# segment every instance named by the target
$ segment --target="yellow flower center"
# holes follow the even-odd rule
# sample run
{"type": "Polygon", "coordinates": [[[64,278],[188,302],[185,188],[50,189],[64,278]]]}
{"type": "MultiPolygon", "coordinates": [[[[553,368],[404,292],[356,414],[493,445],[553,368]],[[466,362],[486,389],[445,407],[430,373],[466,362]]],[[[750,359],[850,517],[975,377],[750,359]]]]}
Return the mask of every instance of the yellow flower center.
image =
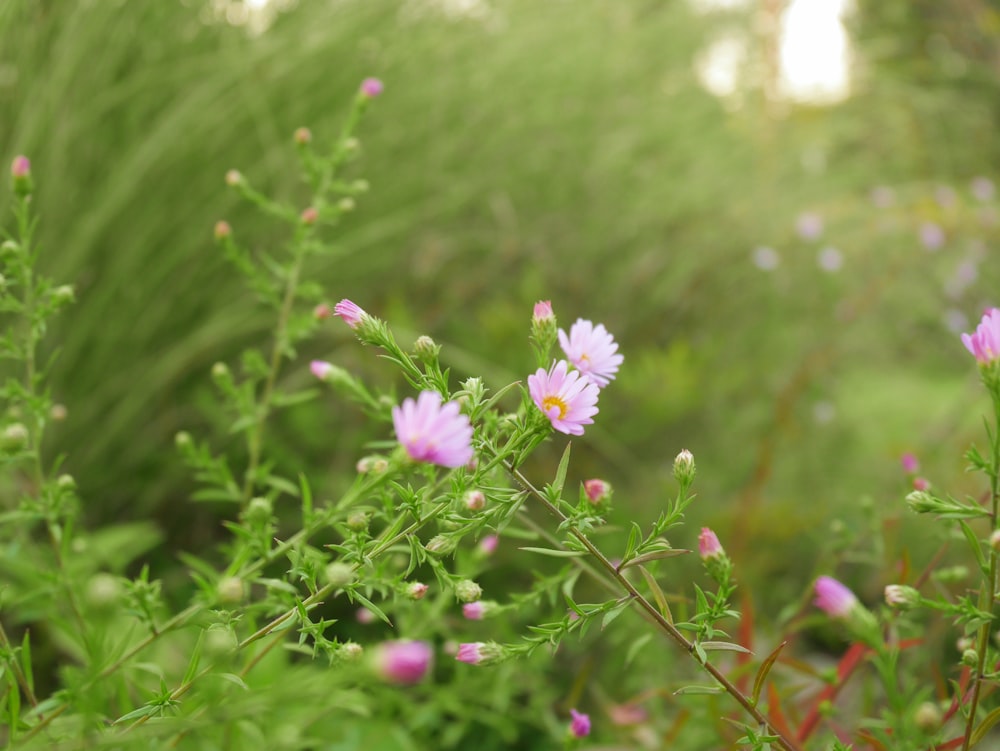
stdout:
{"type": "Polygon", "coordinates": [[[549,395],[542,400],[543,411],[548,415],[552,407],[557,407],[559,411],[558,419],[564,418],[568,410],[568,405],[560,397],[553,395],[549,395]]]}

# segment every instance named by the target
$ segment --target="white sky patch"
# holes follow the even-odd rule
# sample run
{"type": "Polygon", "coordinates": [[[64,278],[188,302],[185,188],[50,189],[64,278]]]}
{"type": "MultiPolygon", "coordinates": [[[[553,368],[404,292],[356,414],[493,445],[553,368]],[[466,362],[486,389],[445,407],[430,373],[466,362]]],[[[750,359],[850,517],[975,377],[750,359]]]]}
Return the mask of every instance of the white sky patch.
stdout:
{"type": "Polygon", "coordinates": [[[780,68],[779,92],[787,99],[825,104],[835,103],[846,98],[850,90],[849,73],[850,44],[843,20],[848,11],[849,0],[792,0],[781,17],[780,68]]]}

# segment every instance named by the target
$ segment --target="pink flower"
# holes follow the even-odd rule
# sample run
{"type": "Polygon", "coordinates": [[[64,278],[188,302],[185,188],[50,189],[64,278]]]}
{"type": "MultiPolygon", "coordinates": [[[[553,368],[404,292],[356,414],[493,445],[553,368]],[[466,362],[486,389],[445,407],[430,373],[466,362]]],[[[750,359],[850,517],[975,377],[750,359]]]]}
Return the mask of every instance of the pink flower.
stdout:
{"type": "Polygon", "coordinates": [[[31,166],[30,161],[26,156],[20,155],[14,158],[11,167],[11,174],[14,179],[22,179],[26,177],[30,174],[31,166]]]}
{"type": "Polygon", "coordinates": [[[407,588],[407,595],[414,600],[420,600],[425,596],[429,588],[426,584],[419,582],[412,582],[407,588]]]}
{"type": "Polygon", "coordinates": [[[995,187],[993,183],[989,178],[983,177],[975,177],[971,184],[971,191],[975,198],[984,202],[990,201],[993,197],[995,192],[995,187]]]}
{"type": "Polygon", "coordinates": [[[913,488],[918,491],[925,491],[929,490],[930,486],[930,482],[926,478],[922,477],[914,477],[912,484],[913,488]]]}
{"type": "Polygon", "coordinates": [[[945,235],[943,230],[938,224],[931,222],[926,222],[921,225],[919,232],[920,241],[928,251],[935,251],[941,248],[945,242],[945,235]]]}
{"type": "Polygon", "coordinates": [[[815,591],[816,597],[813,603],[832,618],[845,618],[860,604],[850,589],[835,579],[825,576],[820,576],[815,583],[815,591]]]}
{"type": "Polygon", "coordinates": [[[463,604],[463,614],[466,619],[471,620],[483,620],[486,610],[484,603],[480,601],[463,604]]]}
{"type": "Polygon", "coordinates": [[[334,369],[334,367],[330,362],[315,360],[310,362],[310,370],[313,376],[322,381],[326,379],[334,369]]]}
{"type": "Polygon", "coordinates": [[[216,240],[223,240],[229,237],[232,231],[228,222],[224,221],[218,221],[214,228],[214,236],[216,240]]]}
{"type": "Polygon", "coordinates": [[[591,722],[588,715],[577,711],[576,709],[570,709],[571,717],[572,717],[569,730],[572,735],[577,738],[582,738],[588,736],[591,731],[591,722]]]}
{"type": "Polygon", "coordinates": [[[440,395],[433,391],[422,391],[416,402],[409,398],[404,400],[401,407],[393,407],[392,414],[396,437],[413,460],[427,462],[445,467],[454,468],[467,464],[473,456],[472,441],[473,431],[468,416],[460,414],[458,402],[450,401],[442,405],[440,395]]]}
{"type": "Polygon", "coordinates": [[[971,334],[962,334],[961,339],[966,348],[974,355],[980,364],[988,364],[1000,359],[1000,310],[994,308],[985,313],[975,332],[971,334]]]}
{"type": "Polygon", "coordinates": [[[707,527],[702,527],[698,540],[699,554],[703,561],[720,557],[725,554],[720,542],[714,531],[707,527]]]}
{"type": "Polygon", "coordinates": [[[533,310],[533,323],[538,324],[549,321],[554,320],[554,314],[551,301],[540,301],[535,304],[533,310]]]}
{"type": "Polygon", "coordinates": [[[612,490],[611,485],[602,479],[589,479],[584,482],[584,490],[587,497],[590,502],[595,505],[601,504],[610,498],[612,490]]]}
{"type": "Polygon", "coordinates": [[[560,360],[547,371],[541,368],[528,378],[529,392],[537,407],[550,421],[554,429],[565,434],[582,435],[584,431],[583,425],[593,424],[592,416],[598,413],[597,403],[599,395],[599,387],[577,372],[568,372],[568,365],[565,360],[560,360]]]}
{"type": "Polygon", "coordinates": [[[491,555],[496,551],[499,541],[498,535],[488,535],[481,540],[478,547],[481,553],[485,555],[491,555]]]}
{"type": "Polygon", "coordinates": [[[313,315],[316,320],[326,320],[334,313],[327,303],[321,303],[316,305],[313,311],[313,315]]]}
{"type": "Polygon", "coordinates": [[[348,324],[352,329],[356,329],[365,319],[368,315],[365,311],[349,299],[344,299],[335,305],[334,309],[334,313],[348,324]]]}
{"type": "Polygon", "coordinates": [[[374,623],[377,617],[371,610],[362,607],[357,610],[355,614],[356,620],[363,625],[368,625],[374,623]]]}
{"type": "Polygon", "coordinates": [[[590,320],[578,319],[571,328],[568,336],[561,328],[558,333],[560,345],[569,360],[580,371],[585,374],[600,387],[606,386],[613,380],[624,358],[621,354],[617,354],[618,346],[613,337],[601,323],[595,327],[590,320]]]}
{"type": "Polygon", "coordinates": [[[366,97],[373,98],[381,94],[384,88],[382,81],[376,78],[371,77],[363,80],[359,91],[366,97]]]}
{"type": "Polygon", "coordinates": [[[818,213],[812,212],[803,212],[798,218],[796,224],[796,229],[801,238],[808,240],[815,240],[823,233],[823,219],[818,213]]]}
{"type": "Polygon", "coordinates": [[[919,463],[915,455],[912,453],[907,452],[901,457],[900,461],[903,469],[906,473],[911,474],[916,473],[919,468],[919,463]]]}
{"type": "Polygon", "coordinates": [[[430,670],[434,652],[427,642],[402,640],[384,642],[376,650],[374,660],[376,672],[386,681],[397,684],[413,684],[422,680],[430,670]]]}

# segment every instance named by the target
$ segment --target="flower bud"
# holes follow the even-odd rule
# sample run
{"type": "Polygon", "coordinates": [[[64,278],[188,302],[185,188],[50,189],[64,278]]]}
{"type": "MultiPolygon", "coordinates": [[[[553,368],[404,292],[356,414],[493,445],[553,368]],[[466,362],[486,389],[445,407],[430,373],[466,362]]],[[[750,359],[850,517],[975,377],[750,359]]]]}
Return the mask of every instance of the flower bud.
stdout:
{"type": "Polygon", "coordinates": [[[119,578],[108,573],[100,572],[93,575],[86,584],[85,599],[87,604],[98,610],[105,610],[119,602],[123,593],[123,589],[119,578]]]}
{"type": "Polygon", "coordinates": [[[61,285],[52,290],[51,296],[54,303],[61,305],[75,301],[75,293],[73,285],[61,285]]]}
{"type": "Polygon", "coordinates": [[[428,585],[421,582],[412,582],[407,586],[406,591],[408,597],[413,600],[418,600],[423,599],[429,589],[428,585]]]}
{"type": "Polygon", "coordinates": [[[1000,529],[993,531],[990,536],[989,541],[990,547],[995,551],[1000,552],[1000,529]]]}
{"type": "Polygon", "coordinates": [[[431,337],[422,334],[414,343],[414,352],[418,359],[426,363],[432,363],[436,361],[440,352],[440,348],[431,337]]]}
{"type": "Polygon", "coordinates": [[[725,552],[715,532],[707,527],[702,527],[698,540],[699,555],[703,561],[707,561],[719,558],[725,556],[725,552]]]}
{"type": "Polygon", "coordinates": [[[338,656],[346,660],[356,660],[362,655],[364,651],[362,646],[354,642],[348,642],[341,644],[337,652],[338,656]]]}
{"type": "Polygon", "coordinates": [[[313,309],[313,315],[316,320],[320,321],[329,319],[333,313],[332,309],[327,303],[320,303],[313,309]]]}
{"type": "Polygon", "coordinates": [[[211,373],[212,378],[220,385],[231,381],[231,374],[227,365],[222,362],[217,362],[212,366],[211,373]]]}
{"type": "Polygon", "coordinates": [[[377,674],[385,681],[400,685],[418,684],[429,672],[433,661],[433,651],[429,643],[421,641],[401,641],[384,642],[376,647],[373,656],[373,666],[377,674]]]}
{"type": "Polygon", "coordinates": [[[21,423],[12,423],[5,428],[0,438],[0,447],[7,451],[17,451],[26,447],[29,439],[29,434],[27,428],[21,423]]]}
{"type": "Polygon", "coordinates": [[[891,607],[901,610],[910,610],[920,605],[921,599],[919,592],[912,587],[904,585],[889,585],[885,587],[884,594],[886,603],[891,607]]]}
{"type": "Polygon", "coordinates": [[[175,444],[178,449],[185,449],[191,446],[193,441],[189,433],[185,431],[180,431],[175,434],[175,444]]]}
{"type": "Polygon", "coordinates": [[[918,706],[914,716],[914,721],[917,727],[924,733],[929,735],[937,732],[941,727],[943,720],[943,716],[939,707],[934,702],[924,702],[918,706]]]}
{"type": "Polygon", "coordinates": [[[612,496],[612,486],[604,480],[595,478],[587,480],[583,483],[584,491],[588,501],[593,505],[600,506],[609,502],[612,496]]]}
{"type": "Polygon", "coordinates": [[[488,664],[497,661],[503,657],[503,650],[502,646],[494,642],[476,642],[472,643],[463,643],[459,645],[455,660],[474,665],[479,665],[488,664]]]}
{"type": "Polygon", "coordinates": [[[456,547],[456,543],[453,538],[442,535],[437,535],[430,540],[425,546],[425,550],[429,553],[443,557],[453,552],[456,547]]]}
{"type": "Polygon", "coordinates": [[[370,77],[365,79],[364,79],[360,87],[360,92],[363,97],[370,99],[378,96],[385,90],[382,81],[376,78],[370,77]]]}
{"type": "Polygon", "coordinates": [[[58,403],[52,405],[49,415],[52,421],[60,422],[66,419],[68,415],[68,411],[65,405],[58,403]]]}
{"type": "Polygon", "coordinates": [[[358,622],[363,625],[368,625],[373,623],[376,621],[377,617],[373,611],[363,607],[356,610],[355,617],[358,622]]]}
{"type": "Polygon", "coordinates": [[[569,730],[569,734],[575,738],[582,738],[588,736],[591,731],[591,721],[589,715],[579,712],[575,709],[571,709],[571,720],[569,730]]]}
{"type": "Polygon", "coordinates": [[[31,176],[31,166],[30,161],[26,156],[20,155],[14,158],[11,167],[11,173],[14,191],[17,195],[23,197],[31,193],[33,188],[31,176]]]}
{"type": "Polygon", "coordinates": [[[299,127],[294,133],[294,140],[297,145],[302,146],[309,144],[312,140],[312,134],[309,128],[303,127],[299,127]]]}
{"type": "Polygon", "coordinates": [[[307,225],[311,225],[315,224],[319,216],[317,209],[313,207],[308,207],[302,211],[300,217],[302,222],[307,225]]]}
{"type": "Polygon", "coordinates": [[[494,535],[488,535],[479,542],[478,549],[480,553],[486,556],[492,555],[496,551],[499,541],[498,535],[492,534],[494,535]]]}
{"type": "Polygon", "coordinates": [[[337,588],[341,588],[350,584],[355,580],[356,576],[353,567],[345,563],[335,561],[327,565],[324,572],[325,578],[328,583],[337,588]]]}
{"type": "Polygon", "coordinates": [[[455,594],[458,600],[462,602],[470,603],[480,599],[483,593],[482,588],[476,582],[466,579],[458,582],[455,586],[455,594]]]}
{"type": "Polygon", "coordinates": [[[914,490],[906,496],[905,501],[910,510],[916,513],[931,513],[939,510],[939,506],[933,497],[925,490],[914,490]]]}
{"type": "Polygon", "coordinates": [[[961,657],[961,662],[965,665],[973,668],[977,666],[978,660],[978,652],[974,649],[971,648],[964,651],[961,657]]]}
{"type": "Polygon", "coordinates": [[[477,511],[482,510],[485,506],[486,499],[484,494],[479,490],[471,490],[464,493],[463,502],[467,509],[471,511],[477,511]]]}
{"type": "Polygon", "coordinates": [[[902,455],[900,462],[903,469],[907,474],[915,474],[919,469],[919,462],[914,454],[909,452],[902,455]]]}
{"type": "Polygon", "coordinates": [[[210,658],[216,659],[226,657],[235,652],[238,646],[239,641],[235,633],[228,628],[218,626],[208,628],[204,633],[203,648],[206,655],[210,658]]]}
{"type": "Polygon", "coordinates": [[[349,197],[344,197],[338,201],[337,205],[340,211],[345,213],[353,211],[356,207],[356,203],[353,198],[349,197]]]}
{"type": "Polygon", "coordinates": [[[913,488],[917,491],[928,491],[931,486],[930,482],[924,477],[915,477],[912,481],[913,488]]]}
{"type": "Polygon", "coordinates": [[[480,601],[476,601],[463,604],[463,616],[469,620],[482,620],[485,616],[487,612],[487,603],[480,601]]]}
{"type": "Polygon", "coordinates": [[[696,471],[693,455],[689,450],[683,449],[677,456],[674,461],[673,468],[673,474],[678,483],[685,485],[689,485],[695,477],[696,471]]]}
{"type": "Polygon", "coordinates": [[[353,531],[358,532],[362,532],[367,530],[369,525],[369,516],[366,512],[360,511],[355,511],[348,516],[346,522],[346,526],[353,531]]]}
{"type": "Polygon", "coordinates": [[[220,220],[215,224],[214,231],[214,236],[217,241],[221,241],[231,236],[231,228],[228,222],[220,220]]]}
{"type": "Polygon", "coordinates": [[[226,172],[225,179],[227,186],[232,187],[237,187],[244,183],[244,177],[238,170],[232,169],[226,172]]]}
{"type": "Polygon", "coordinates": [[[217,588],[218,592],[219,601],[224,604],[231,605],[239,604],[243,601],[245,594],[245,585],[241,578],[234,576],[227,576],[220,580],[217,588]]]}
{"type": "Polygon", "coordinates": [[[270,522],[273,511],[273,507],[271,501],[264,497],[253,497],[247,507],[246,514],[246,519],[252,523],[263,524],[270,522]]]}
{"type": "Polygon", "coordinates": [[[74,491],[77,486],[76,482],[72,475],[63,473],[56,480],[56,484],[59,489],[65,491],[74,491]]]}

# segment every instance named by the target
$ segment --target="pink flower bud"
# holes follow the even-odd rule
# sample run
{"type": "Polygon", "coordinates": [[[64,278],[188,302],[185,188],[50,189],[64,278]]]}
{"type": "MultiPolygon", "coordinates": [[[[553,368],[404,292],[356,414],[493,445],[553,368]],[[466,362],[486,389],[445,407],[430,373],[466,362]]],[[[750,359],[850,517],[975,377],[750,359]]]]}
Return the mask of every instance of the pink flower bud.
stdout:
{"type": "Polygon", "coordinates": [[[312,207],[308,207],[303,210],[300,217],[303,223],[309,225],[315,224],[318,218],[318,212],[316,208],[312,207]]]}
{"type": "Polygon", "coordinates": [[[30,176],[31,166],[30,161],[26,156],[20,155],[14,158],[11,168],[11,175],[16,180],[20,180],[30,176]]]}
{"type": "Polygon", "coordinates": [[[313,313],[314,318],[320,321],[328,319],[333,315],[333,312],[329,305],[325,303],[320,303],[314,308],[313,313]]]}
{"type": "Polygon", "coordinates": [[[303,146],[311,142],[312,138],[312,133],[307,127],[299,127],[294,134],[294,140],[296,144],[303,146]]]}
{"type": "Polygon", "coordinates": [[[610,500],[612,492],[612,488],[610,484],[601,479],[589,479],[584,482],[584,491],[587,498],[591,504],[598,505],[602,504],[610,500]]]}
{"type": "Polygon", "coordinates": [[[926,478],[920,477],[915,477],[912,482],[913,488],[918,491],[925,491],[929,490],[930,486],[930,482],[926,478]]]}
{"type": "Polygon", "coordinates": [[[356,329],[363,321],[367,317],[367,313],[361,308],[353,302],[347,299],[343,299],[334,306],[334,313],[349,325],[352,329],[356,329]]]}
{"type": "Polygon", "coordinates": [[[228,238],[231,234],[231,228],[227,221],[218,221],[214,228],[214,236],[216,240],[222,240],[228,238]]]}
{"type": "Polygon", "coordinates": [[[698,540],[699,554],[703,561],[707,561],[713,559],[723,556],[725,553],[716,534],[709,527],[702,527],[698,540]]]}
{"type": "Polygon", "coordinates": [[[361,94],[368,98],[373,98],[378,96],[383,92],[384,86],[381,80],[371,77],[370,77],[363,80],[360,89],[361,94]]]}
{"type": "Polygon", "coordinates": [[[477,511],[482,510],[485,506],[485,495],[479,490],[471,490],[466,492],[463,498],[463,501],[466,508],[472,511],[477,511]]]}
{"type": "Polygon", "coordinates": [[[841,619],[847,617],[860,604],[850,589],[835,579],[822,575],[815,583],[815,591],[816,597],[813,603],[831,617],[841,619]]]}
{"type": "Polygon", "coordinates": [[[226,184],[230,187],[236,187],[243,183],[244,179],[243,175],[239,171],[232,169],[226,172],[225,179],[226,184]]]}
{"type": "Polygon", "coordinates": [[[499,645],[492,643],[475,642],[473,643],[463,643],[458,646],[458,650],[455,659],[472,665],[480,665],[498,659],[502,654],[502,649],[499,645]]]}
{"type": "Polygon", "coordinates": [[[375,649],[374,664],[377,673],[386,681],[402,685],[419,683],[429,672],[433,658],[433,652],[430,644],[420,641],[401,641],[386,641],[375,649]]]}
{"type": "Polygon", "coordinates": [[[471,620],[483,620],[486,610],[484,603],[480,601],[463,604],[463,614],[466,619],[471,620]]]}
{"type": "Polygon", "coordinates": [[[588,736],[591,731],[591,721],[588,715],[577,711],[576,709],[571,709],[571,721],[569,729],[570,734],[576,738],[582,738],[588,736]]]}
{"type": "Polygon", "coordinates": [[[368,625],[374,622],[377,618],[374,612],[366,608],[359,608],[356,612],[355,617],[358,622],[364,625],[368,625]]]}
{"type": "Polygon", "coordinates": [[[319,380],[324,381],[333,372],[334,366],[328,362],[315,360],[310,363],[310,369],[313,375],[319,380]]]}
{"type": "Polygon", "coordinates": [[[499,541],[498,535],[488,535],[481,540],[478,547],[480,552],[484,555],[491,555],[496,551],[499,541]]]}
{"type": "Polygon", "coordinates": [[[919,463],[915,455],[908,452],[903,454],[900,460],[903,470],[909,474],[915,474],[919,469],[919,463]]]}
{"type": "Polygon", "coordinates": [[[407,595],[414,600],[420,600],[425,596],[429,588],[426,584],[419,582],[412,582],[407,589],[407,595]]]}
{"type": "Polygon", "coordinates": [[[551,321],[555,319],[551,301],[546,300],[535,303],[533,310],[533,323],[537,325],[546,322],[551,321]]]}

